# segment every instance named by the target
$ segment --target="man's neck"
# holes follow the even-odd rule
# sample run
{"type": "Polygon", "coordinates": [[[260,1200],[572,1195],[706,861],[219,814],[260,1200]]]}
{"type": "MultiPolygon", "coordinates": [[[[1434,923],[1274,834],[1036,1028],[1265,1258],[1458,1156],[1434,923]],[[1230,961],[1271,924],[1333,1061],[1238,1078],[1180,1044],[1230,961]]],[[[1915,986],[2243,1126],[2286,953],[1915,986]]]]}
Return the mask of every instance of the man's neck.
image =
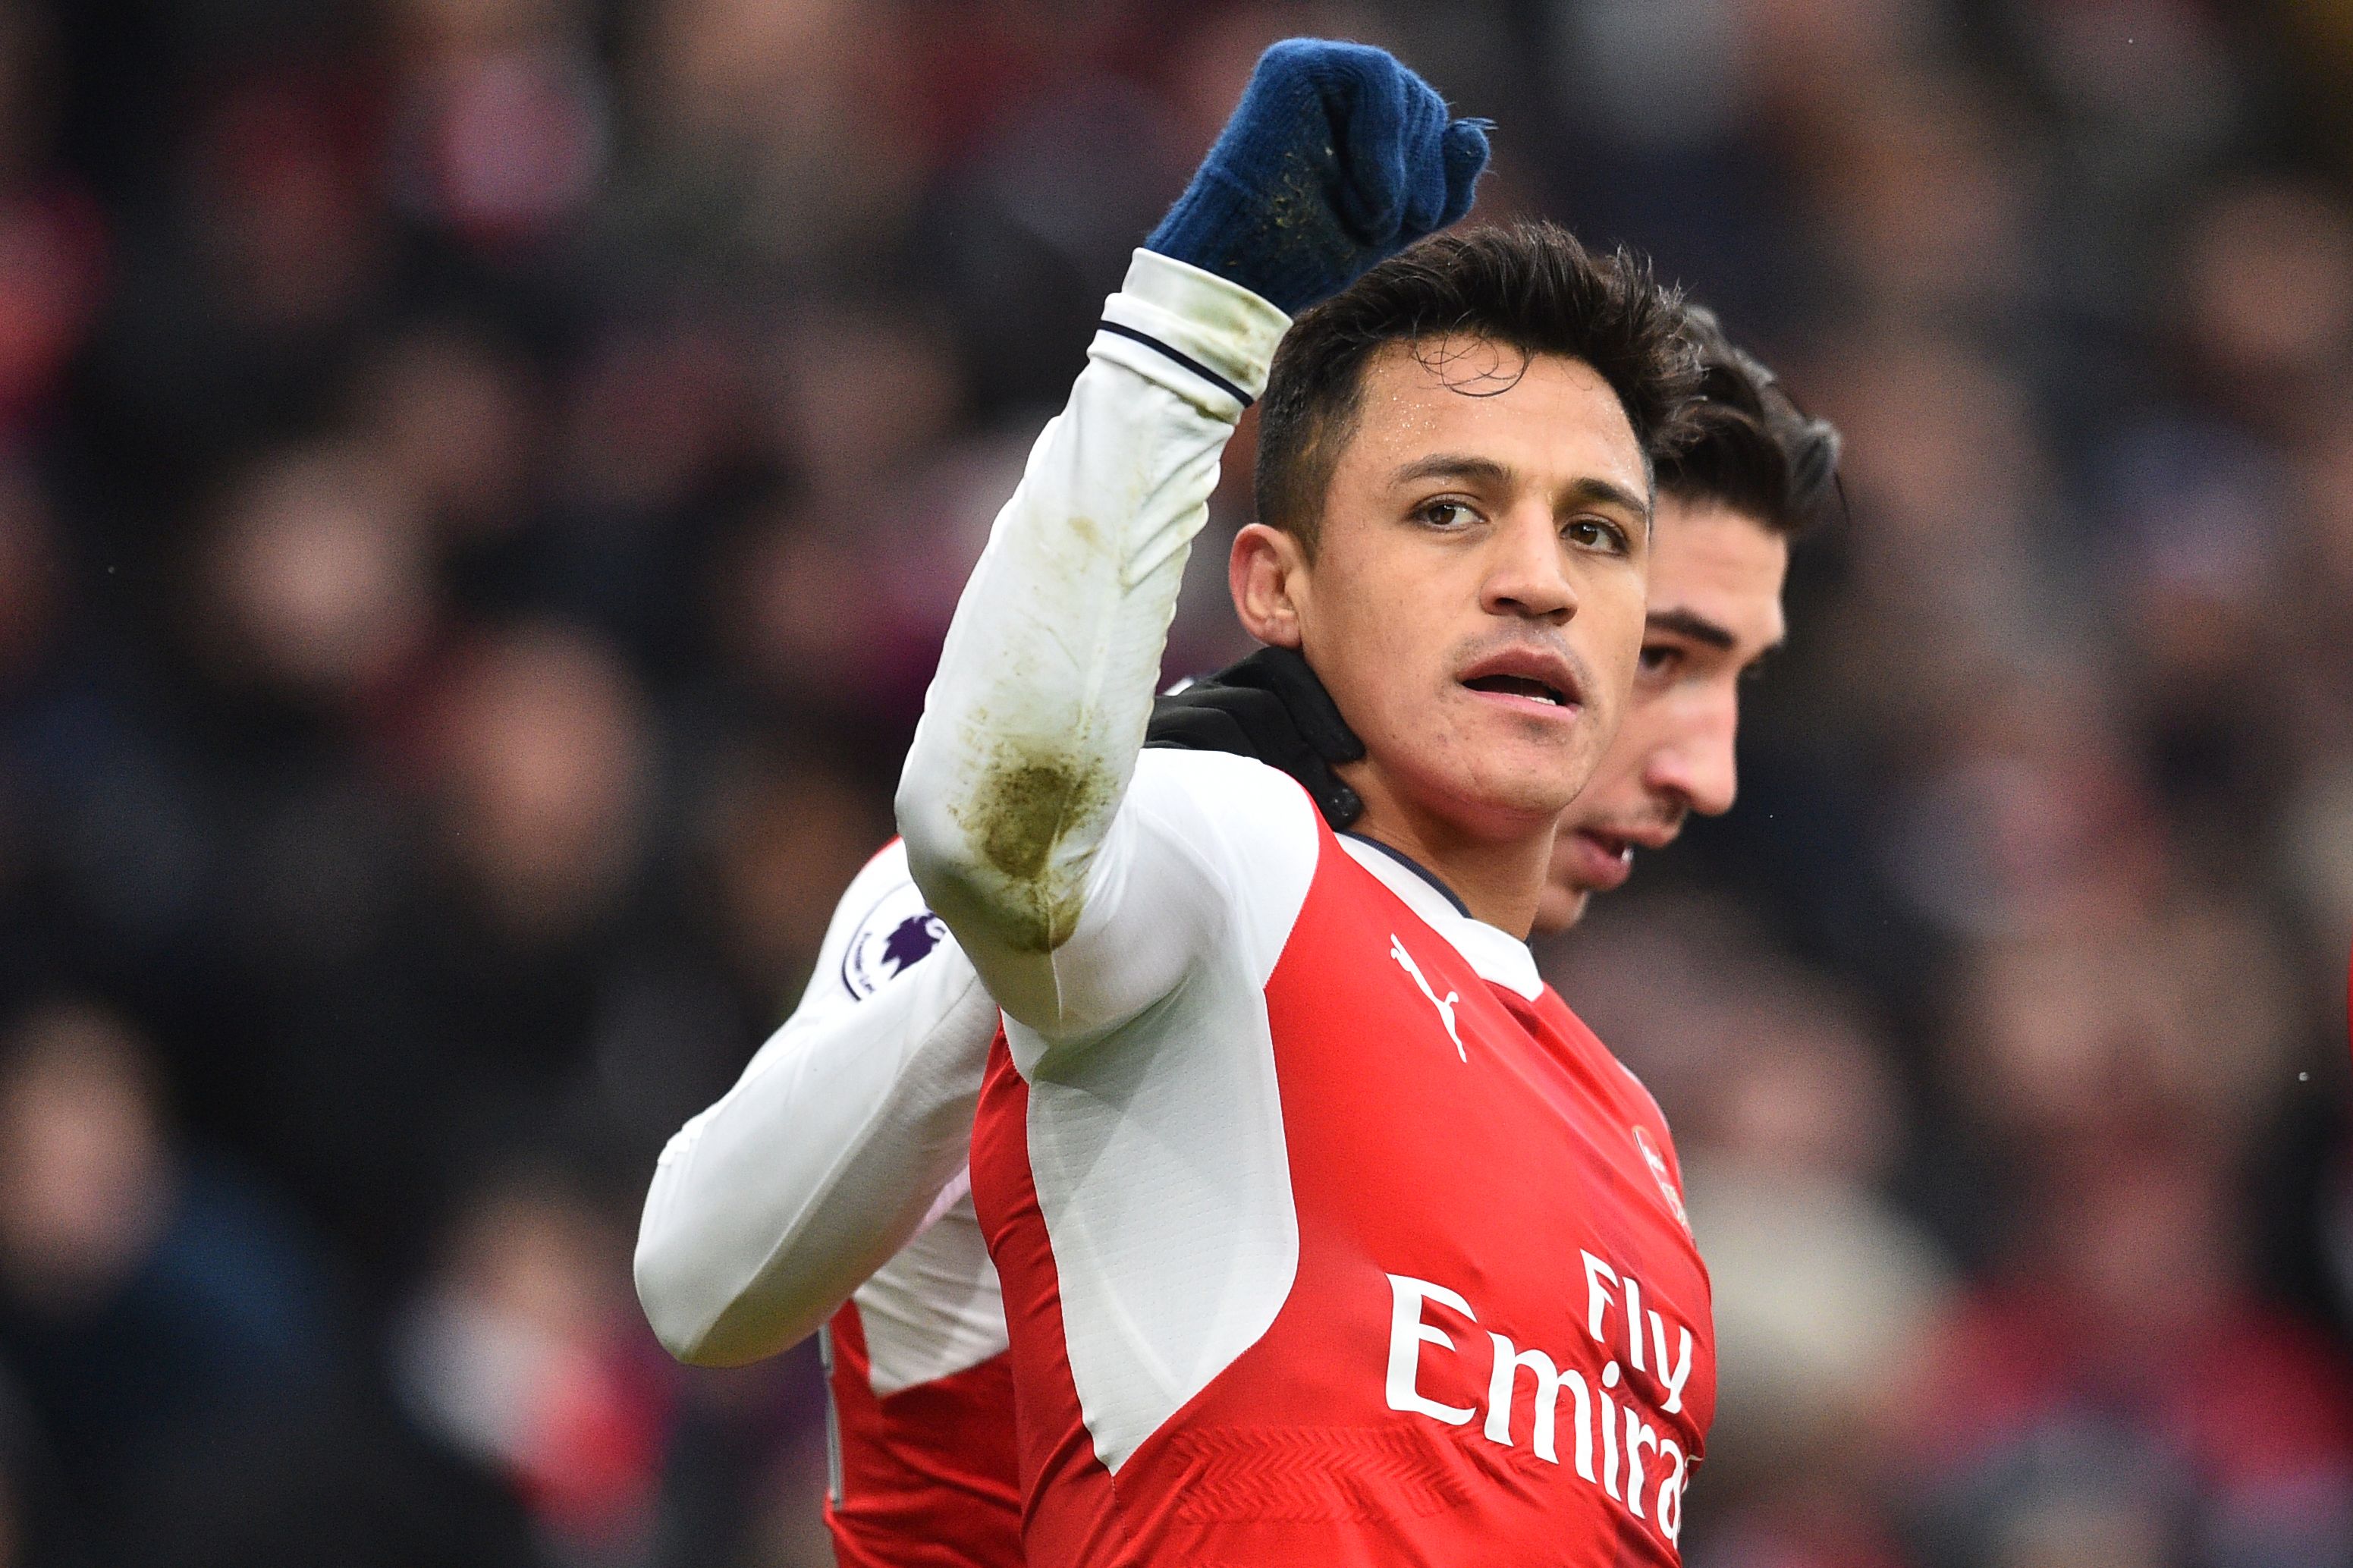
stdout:
{"type": "Polygon", "coordinates": [[[1370,763],[1356,763],[1338,770],[1365,802],[1365,811],[1351,829],[1404,856],[1440,879],[1474,918],[1525,940],[1533,927],[1551,856],[1556,818],[1535,825],[1526,835],[1504,837],[1475,836],[1411,804],[1391,789],[1370,763]]]}

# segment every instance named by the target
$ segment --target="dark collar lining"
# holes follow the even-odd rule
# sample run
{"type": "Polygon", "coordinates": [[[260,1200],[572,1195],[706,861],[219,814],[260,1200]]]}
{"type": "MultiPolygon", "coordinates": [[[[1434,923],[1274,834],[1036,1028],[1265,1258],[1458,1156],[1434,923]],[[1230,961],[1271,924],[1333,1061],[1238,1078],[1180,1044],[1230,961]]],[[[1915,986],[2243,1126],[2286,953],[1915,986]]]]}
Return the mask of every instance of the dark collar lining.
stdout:
{"type": "Polygon", "coordinates": [[[1387,844],[1361,833],[1342,831],[1338,836],[1364,844],[1374,848],[1409,868],[1438,892],[1456,911],[1466,919],[1474,919],[1465,903],[1440,879],[1419,863],[1387,844]]]}

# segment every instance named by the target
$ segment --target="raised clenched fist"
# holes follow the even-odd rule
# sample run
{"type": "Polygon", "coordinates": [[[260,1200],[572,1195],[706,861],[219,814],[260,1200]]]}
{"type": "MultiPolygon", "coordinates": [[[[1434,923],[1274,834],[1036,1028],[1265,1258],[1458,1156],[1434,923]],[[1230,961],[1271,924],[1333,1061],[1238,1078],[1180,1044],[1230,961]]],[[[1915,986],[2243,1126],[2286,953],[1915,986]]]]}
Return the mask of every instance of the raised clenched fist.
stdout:
{"type": "Polygon", "coordinates": [[[1274,45],[1261,57],[1236,110],[1182,196],[1146,241],[1147,248],[1219,274],[1293,314],[1337,291],[1385,257],[1463,216],[1489,153],[1485,121],[1453,119],[1436,90],[1385,51],[1360,44],[1293,38],[1274,45]]]}

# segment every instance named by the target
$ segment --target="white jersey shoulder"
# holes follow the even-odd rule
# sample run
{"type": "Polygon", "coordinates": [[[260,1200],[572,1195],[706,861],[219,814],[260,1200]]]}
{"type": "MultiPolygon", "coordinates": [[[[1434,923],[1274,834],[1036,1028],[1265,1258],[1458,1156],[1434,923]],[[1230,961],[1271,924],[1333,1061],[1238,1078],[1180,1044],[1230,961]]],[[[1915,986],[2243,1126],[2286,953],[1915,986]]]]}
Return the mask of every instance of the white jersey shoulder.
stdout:
{"type": "MultiPolygon", "coordinates": [[[[1055,979],[1066,995],[1084,995],[1100,1017],[1093,1028],[1068,1029],[1057,1037],[1060,1049],[1083,1050],[1091,1039],[1118,1027],[1205,967],[1242,973],[1260,986],[1281,953],[1314,870],[1319,841],[1314,803],[1294,781],[1255,759],[1219,752],[1149,748],[1140,754],[1126,798],[1098,849],[1090,874],[1091,897],[1068,942],[1054,954],[1055,979]]],[[[1029,1077],[1047,1045],[1039,1033],[1008,1027],[1015,1063],[1029,1077]]]]}

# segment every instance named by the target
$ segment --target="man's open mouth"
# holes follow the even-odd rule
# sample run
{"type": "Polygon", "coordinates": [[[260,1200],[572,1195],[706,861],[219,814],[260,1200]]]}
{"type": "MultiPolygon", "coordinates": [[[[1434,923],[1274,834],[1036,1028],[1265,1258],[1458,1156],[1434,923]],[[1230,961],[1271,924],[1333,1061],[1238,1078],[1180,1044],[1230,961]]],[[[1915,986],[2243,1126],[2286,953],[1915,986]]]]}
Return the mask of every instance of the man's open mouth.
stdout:
{"type": "Polygon", "coordinates": [[[1624,837],[1595,829],[1582,828],[1576,830],[1598,847],[1606,856],[1630,862],[1634,844],[1624,837]]]}
{"type": "Polygon", "coordinates": [[[1521,697],[1558,706],[1568,706],[1569,700],[1567,694],[1547,683],[1529,678],[1509,675],[1487,675],[1467,679],[1462,683],[1471,689],[1521,697]]]}

